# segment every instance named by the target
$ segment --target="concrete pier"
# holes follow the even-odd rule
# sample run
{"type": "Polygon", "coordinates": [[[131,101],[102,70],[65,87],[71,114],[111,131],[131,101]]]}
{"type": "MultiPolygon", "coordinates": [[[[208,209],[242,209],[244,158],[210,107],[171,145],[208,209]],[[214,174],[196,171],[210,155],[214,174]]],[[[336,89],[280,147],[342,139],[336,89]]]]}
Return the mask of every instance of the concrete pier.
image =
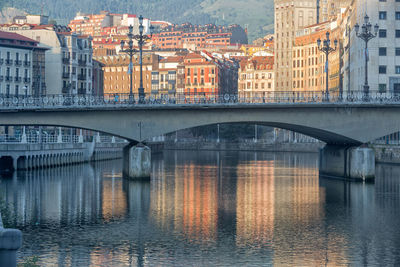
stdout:
{"type": "Polygon", "coordinates": [[[133,145],[131,144],[124,148],[124,165],[123,167],[124,171],[124,175],[134,180],[146,180],[150,179],[151,173],[151,149],[143,144],[133,145]]]}
{"type": "Polygon", "coordinates": [[[375,179],[375,153],[373,149],[360,147],[348,147],[328,145],[320,150],[320,173],[321,175],[345,178],[362,181],[369,181],[375,179]]]}
{"type": "Polygon", "coordinates": [[[17,264],[17,251],[22,245],[22,235],[21,231],[14,229],[4,229],[1,218],[1,213],[0,215],[0,266],[15,267],[17,264]]]}

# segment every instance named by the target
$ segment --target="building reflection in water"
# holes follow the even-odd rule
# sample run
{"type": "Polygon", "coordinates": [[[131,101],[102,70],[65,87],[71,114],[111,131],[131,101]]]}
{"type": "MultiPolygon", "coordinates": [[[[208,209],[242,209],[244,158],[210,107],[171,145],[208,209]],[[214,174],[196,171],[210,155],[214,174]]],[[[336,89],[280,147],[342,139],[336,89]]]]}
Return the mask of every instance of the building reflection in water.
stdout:
{"type": "Polygon", "coordinates": [[[400,205],[400,167],[378,165],[376,183],[371,185],[330,180],[318,177],[317,155],[308,154],[235,152],[197,152],[171,151],[153,157],[152,181],[148,182],[136,182],[121,178],[121,161],[103,162],[93,165],[79,165],[61,168],[19,173],[13,178],[0,180],[0,197],[10,205],[14,214],[14,223],[23,230],[25,242],[20,256],[39,255],[42,264],[46,266],[100,266],[243,265],[312,266],[375,265],[396,266],[400,261],[396,248],[400,247],[400,238],[397,230],[400,220],[396,211],[400,205]]]}

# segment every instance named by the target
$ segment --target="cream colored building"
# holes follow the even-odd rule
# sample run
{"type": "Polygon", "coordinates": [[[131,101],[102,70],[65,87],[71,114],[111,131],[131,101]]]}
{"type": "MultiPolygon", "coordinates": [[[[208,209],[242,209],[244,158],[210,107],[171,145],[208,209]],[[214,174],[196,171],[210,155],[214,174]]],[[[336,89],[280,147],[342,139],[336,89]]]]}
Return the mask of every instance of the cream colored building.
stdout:
{"type": "Polygon", "coordinates": [[[326,39],[326,32],[330,33],[331,46],[334,47],[334,40],[338,41],[337,50],[329,54],[329,62],[328,66],[329,76],[329,92],[339,92],[341,84],[340,69],[340,56],[341,30],[336,21],[332,21],[310,26],[298,31],[296,34],[295,44],[293,48],[293,91],[308,91],[319,92],[326,91],[326,73],[325,69],[326,63],[326,55],[319,50],[317,43],[318,38],[322,41],[326,39]]]}
{"type": "Polygon", "coordinates": [[[292,64],[293,60],[292,53],[295,36],[296,31],[303,28],[316,23],[317,21],[317,0],[275,0],[275,36],[274,40],[275,62],[274,68],[275,70],[275,90],[280,91],[292,91],[292,64]]]}
{"type": "Polygon", "coordinates": [[[239,96],[244,97],[268,97],[268,93],[274,92],[274,72],[273,68],[274,64],[274,56],[267,56],[265,57],[254,57],[244,60],[240,61],[240,67],[238,77],[238,90],[239,96]]]}

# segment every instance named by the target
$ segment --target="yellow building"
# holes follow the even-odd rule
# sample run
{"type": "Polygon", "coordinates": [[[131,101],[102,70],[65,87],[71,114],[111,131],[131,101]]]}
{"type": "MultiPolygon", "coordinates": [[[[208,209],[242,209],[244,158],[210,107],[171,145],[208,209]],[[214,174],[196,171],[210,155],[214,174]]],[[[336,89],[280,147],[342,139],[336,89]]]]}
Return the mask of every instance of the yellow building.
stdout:
{"type": "Polygon", "coordinates": [[[331,46],[335,48],[334,39],[338,40],[337,50],[329,54],[329,62],[328,66],[329,76],[329,90],[333,92],[339,91],[340,85],[340,68],[341,64],[340,59],[340,28],[336,27],[336,22],[327,22],[310,26],[299,31],[298,30],[293,49],[292,73],[293,77],[293,91],[326,91],[326,55],[318,49],[317,40],[320,39],[323,46],[323,42],[326,38],[326,32],[330,33],[331,46]]]}

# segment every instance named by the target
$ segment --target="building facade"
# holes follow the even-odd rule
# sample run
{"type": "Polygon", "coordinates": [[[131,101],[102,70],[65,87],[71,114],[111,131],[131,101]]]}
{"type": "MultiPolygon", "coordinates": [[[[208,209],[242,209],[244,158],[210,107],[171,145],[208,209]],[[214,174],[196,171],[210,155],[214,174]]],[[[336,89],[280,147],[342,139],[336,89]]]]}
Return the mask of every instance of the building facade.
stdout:
{"type": "Polygon", "coordinates": [[[368,59],[368,81],[371,91],[388,92],[400,93],[400,2],[396,1],[367,1],[355,0],[352,6],[352,12],[349,14],[348,23],[350,43],[350,72],[344,73],[351,76],[343,78],[350,81],[349,88],[354,91],[362,91],[364,86],[365,60],[368,59]],[[372,25],[379,24],[379,31],[377,37],[371,40],[368,44],[368,51],[365,50],[365,42],[356,36],[354,26],[357,22],[362,27],[365,15],[369,16],[372,25]]]}
{"type": "Polygon", "coordinates": [[[93,51],[90,37],[82,36],[70,32],[67,27],[52,25],[28,25],[26,24],[19,27],[10,27],[3,24],[2,29],[10,32],[14,32],[39,42],[41,46],[50,49],[46,55],[46,78],[47,94],[89,95],[92,94],[93,88],[92,80],[93,66],[92,57],[93,51]]]}
{"type": "Polygon", "coordinates": [[[20,35],[13,33],[0,31],[0,95],[8,97],[29,96],[33,95],[36,96],[41,95],[46,93],[45,78],[45,53],[47,49],[38,46],[38,42],[20,35]]]}
{"type": "Polygon", "coordinates": [[[274,41],[275,63],[274,67],[275,71],[275,90],[282,91],[292,91],[292,78],[292,65],[293,59],[292,54],[293,46],[295,39],[295,34],[298,30],[313,24],[317,23],[317,0],[311,0],[297,1],[289,0],[275,0],[275,32],[274,41]]]}
{"type": "Polygon", "coordinates": [[[268,56],[266,57],[251,57],[240,62],[240,67],[238,75],[239,76],[238,83],[238,94],[242,97],[265,97],[269,93],[274,91],[274,73],[273,69],[274,63],[274,56],[268,56]]]}

